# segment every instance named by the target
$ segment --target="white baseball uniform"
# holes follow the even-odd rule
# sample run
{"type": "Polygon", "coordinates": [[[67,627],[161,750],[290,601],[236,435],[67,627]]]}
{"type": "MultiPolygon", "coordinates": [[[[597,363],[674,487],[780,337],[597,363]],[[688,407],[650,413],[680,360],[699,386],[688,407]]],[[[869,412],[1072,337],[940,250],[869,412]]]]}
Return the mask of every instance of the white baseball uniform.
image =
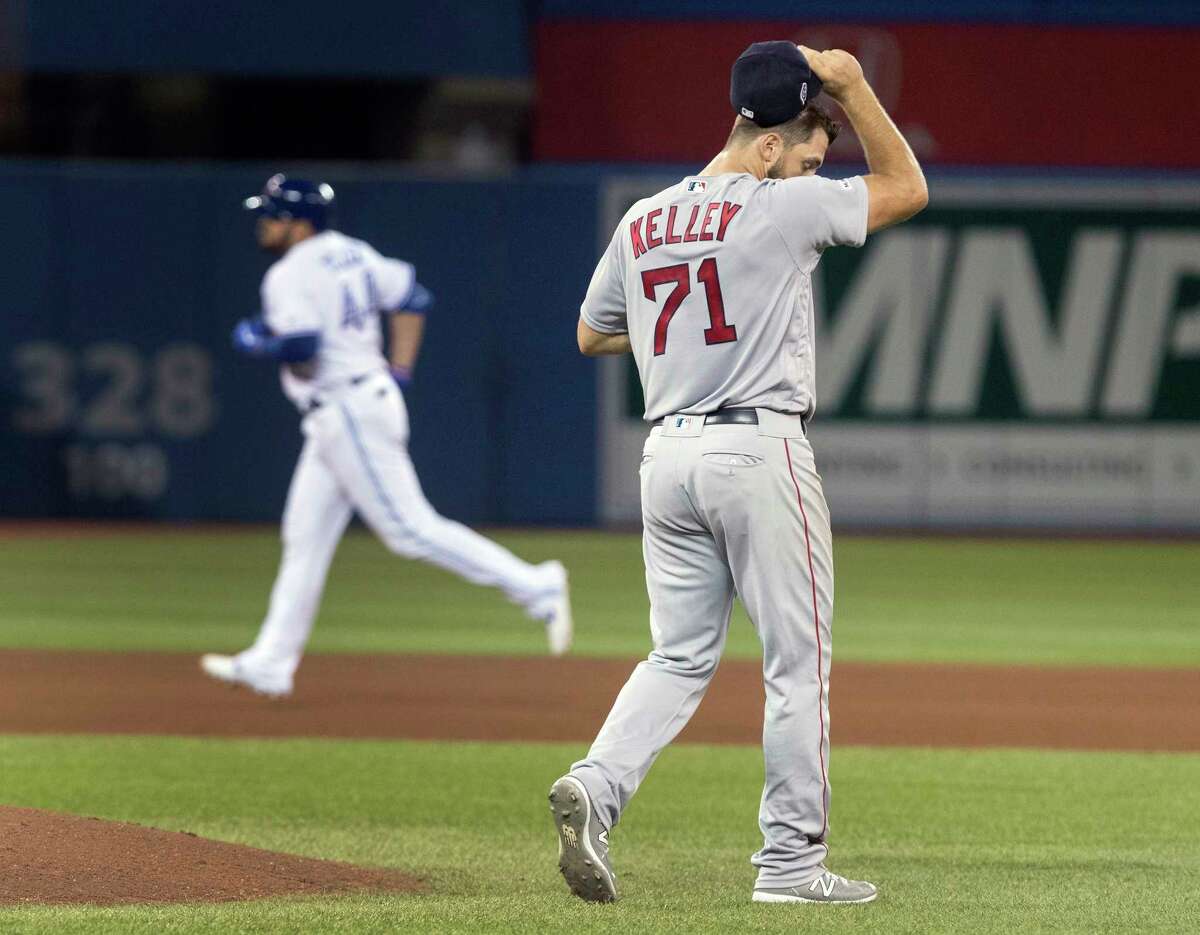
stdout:
{"type": "Polygon", "coordinates": [[[632,673],[586,758],[572,766],[572,774],[585,784],[602,824],[611,829],[662,748],[677,735],[699,704],[720,659],[735,594],[740,596],[763,644],[766,699],[763,741],[767,775],[759,814],[764,846],[752,857],[762,889],[806,884],[817,875],[827,850],[830,638],[833,601],[833,562],[828,512],[804,426],[815,410],[814,322],[811,275],[824,249],[835,244],[861,245],[866,237],[868,191],[862,178],[838,181],[815,177],[760,181],[745,173],[689,178],[633,206],[624,217],[594,274],[580,316],[598,333],[628,333],[645,392],[647,421],[654,422],[640,467],[646,575],[654,650],[632,673]],[[706,415],[729,409],[751,409],[758,424],[706,424],[706,415]]]}
{"type": "Polygon", "coordinates": [[[383,356],[380,314],[403,309],[415,285],[413,266],[381,255],[368,244],[330,229],[298,243],[268,270],[260,290],[265,321],[275,334],[320,333],[314,378],[305,381],[281,367],[283,388],[303,414],[302,426],[305,442],[291,482],[282,523],[283,555],[267,614],[254,645],[238,656],[241,663],[273,684],[290,685],[313,625],[331,558],[354,511],[394,553],[431,562],[477,584],[498,587],[535,618],[544,619],[567,585],[559,563],[529,564],[465,526],[441,517],[425,499],[406,447],[409,433],[407,410],[383,356]]]}

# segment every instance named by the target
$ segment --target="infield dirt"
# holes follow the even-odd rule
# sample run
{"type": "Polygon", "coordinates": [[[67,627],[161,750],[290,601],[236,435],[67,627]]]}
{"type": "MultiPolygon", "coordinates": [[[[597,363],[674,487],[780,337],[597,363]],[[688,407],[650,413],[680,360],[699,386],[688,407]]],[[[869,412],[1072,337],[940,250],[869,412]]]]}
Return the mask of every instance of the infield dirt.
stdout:
{"type": "MultiPolygon", "coordinates": [[[[206,679],[191,654],[5,651],[0,656],[0,733],[103,733],[279,737],[294,736],[504,741],[590,741],[636,660],[426,656],[313,655],[303,663],[293,697],[275,702],[206,679]]],[[[833,744],[978,747],[985,746],[1160,751],[1200,751],[1200,671],[843,663],[835,662],[831,682],[833,744]]],[[[724,662],[697,714],[681,736],[682,742],[759,743],[763,694],[759,666],[749,661],[724,662]]]]}

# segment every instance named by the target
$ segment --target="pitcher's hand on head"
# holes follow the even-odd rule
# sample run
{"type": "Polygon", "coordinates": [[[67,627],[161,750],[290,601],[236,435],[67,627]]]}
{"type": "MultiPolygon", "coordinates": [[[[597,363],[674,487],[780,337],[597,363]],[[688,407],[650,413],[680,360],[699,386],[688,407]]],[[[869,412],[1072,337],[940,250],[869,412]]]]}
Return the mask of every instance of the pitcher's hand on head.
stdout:
{"type": "Polygon", "coordinates": [[[822,80],[824,92],[840,103],[844,96],[865,80],[861,65],[853,55],[841,49],[819,51],[800,45],[799,47],[813,72],[822,80]]]}

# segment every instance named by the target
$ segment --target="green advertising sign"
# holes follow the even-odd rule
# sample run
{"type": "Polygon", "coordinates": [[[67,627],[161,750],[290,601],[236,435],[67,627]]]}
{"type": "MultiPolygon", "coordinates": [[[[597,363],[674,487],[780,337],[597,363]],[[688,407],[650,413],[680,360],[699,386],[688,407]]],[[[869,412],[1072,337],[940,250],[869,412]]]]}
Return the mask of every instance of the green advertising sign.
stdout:
{"type": "MultiPolygon", "coordinates": [[[[932,182],[932,206],[907,224],[871,235],[862,249],[834,248],[826,252],[814,275],[817,405],[812,444],[835,520],[855,526],[1200,529],[1200,186],[1174,181],[1024,180],[932,182]]],[[[603,514],[614,523],[637,519],[636,459],[646,433],[639,380],[630,358],[607,363],[602,372],[603,514]]],[[[630,202],[667,185],[628,179],[608,187],[605,241],[630,202]]]]}
{"type": "Polygon", "coordinates": [[[818,360],[820,403],[824,416],[921,419],[1200,420],[1200,213],[1174,210],[1054,208],[1054,209],[960,207],[929,210],[909,224],[870,239],[863,250],[833,249],[821,261],[824,319],[818,326],[821,351],[818,360]]]}
{"type": "MultiPolygon", "coordinates": [[[[932,207],[904,226],[871,236],[863,249],[835,248],[826,252],[814,276],[818,313],[818,405],[822,419],[1099,421],[1200,420],[1200,209],[1050,205],[1009,207],[966,203],[932,207]]],[[[628,416],[641,417],[641,392],[635,368],[628,367],[628,416]]]]}

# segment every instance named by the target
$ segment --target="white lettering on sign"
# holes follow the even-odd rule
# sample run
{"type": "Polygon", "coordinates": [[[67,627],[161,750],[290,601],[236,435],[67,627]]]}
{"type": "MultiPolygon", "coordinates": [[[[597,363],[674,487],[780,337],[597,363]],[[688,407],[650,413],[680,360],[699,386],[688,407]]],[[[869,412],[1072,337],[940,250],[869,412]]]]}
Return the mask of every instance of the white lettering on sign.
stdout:
{"type": "Polygon", "coordinates": [[[1075,236],[1055,328],[1041,285],[1027,234],[1021,230],[970,229],[962,233],[941,344],[933,375],[929,410],[939,414],[972,414],[980,395],[991,338],[997,324],[1000,328],[1021,399],[1030,414],[1049,416],[1083,414],[1090,404],[1120,257],[1121,237],[1117,231],[1084,231],[1075,236]]]}
{"type": "Polygon", "coordinates": [[[981,398],[993,339],[1000,339],[1022,409],[1029,417],[1087,417],[1098,403],[1102,415],[1131,418],[1150,415],[1165,360],[1200,356],[1200,306],[1174,308],[1181,279],[1200,275],[1200,233],[1150,229],[1128,238],[1119,228],[1083,228],[1072,238],[1055,304],[1039,272],[1029,234],[1020,228],[966,228],[957,235],[939,226],[885,232],[869,248],[832,317],[819,315],[817,365],[820,409],[827,414],[840,409],[857,375],[866,367],[863,408],[874,415],[974,416],[981,398]],[[1116,333],[1106,362],[1106,337],[1116,333]]]}
{"type": "Polygon", "coordinates": [[[881,414],[911,414],[917,409],[929,331],[944,273],[951,236],[941,228],[900,229],[881,237],[868,253],[841,302],[835,320],[817,325],[818,342],[817,365],[820,405],[824,411],[836,411],[875,341],[879,346],[866,393],[868,408],[881,414]]]}
{"type": "Polygon", "coordinates": [[[1146,414],[1153,405],[1166,350],[1170,348],[1182,356],[1195,356],[1200,350],[1189,340],[1195,328],[1198,310],[1194,308],[1183,312],[1171,348],[1168,335],[1174,297],[1181,277],[1200,275],[1200,233],[1160,230],[1139,232],[1135,237],[1114,350],[1110,360],[1101,409],[1105,415],[1132,417],[1146,414]]]}

